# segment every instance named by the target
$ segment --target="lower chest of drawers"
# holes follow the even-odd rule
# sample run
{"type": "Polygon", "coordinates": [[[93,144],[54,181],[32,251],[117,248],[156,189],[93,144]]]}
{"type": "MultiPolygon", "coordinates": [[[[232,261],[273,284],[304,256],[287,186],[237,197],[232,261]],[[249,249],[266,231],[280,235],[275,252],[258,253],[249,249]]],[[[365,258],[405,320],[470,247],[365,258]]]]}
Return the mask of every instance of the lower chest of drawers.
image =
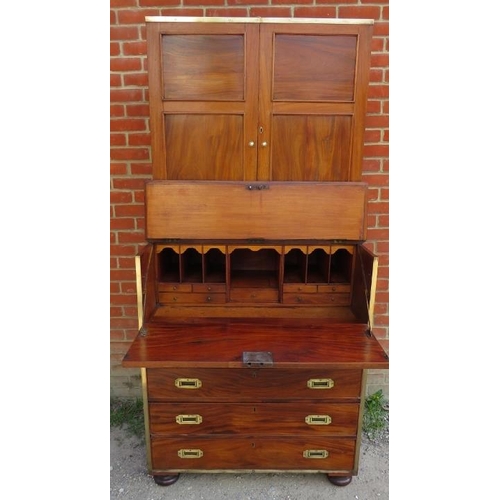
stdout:
{"type": "Polygon", "coordinates": [[[360,399],[363,374],[362,370],[303,370],[266,368],[218,369],[161,369],[147,369],[147,387],[151,467],[153,471],[176,472],[188,470],[295,470],[348,472],[356,469],[356,452],[360,418],[360,399]]]}

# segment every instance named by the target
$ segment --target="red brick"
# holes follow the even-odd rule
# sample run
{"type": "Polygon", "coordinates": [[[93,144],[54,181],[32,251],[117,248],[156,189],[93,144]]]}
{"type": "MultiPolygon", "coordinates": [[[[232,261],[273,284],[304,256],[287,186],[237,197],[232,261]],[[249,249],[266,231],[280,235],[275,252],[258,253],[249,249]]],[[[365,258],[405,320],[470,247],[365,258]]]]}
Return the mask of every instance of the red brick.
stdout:
{"type": "Polygon", "coordinates": [[[381,15],[381,8],[377,6],[339,6],[338,11],[338,17],[341,18],[371,19],[378,20],[381,15]]]}
{"type": "Polygon", "coordinates": [[[388,186],[389,184],[389,176],[386,174],[381,174],[365,173],[367,174],[363,174],[363,181],[368,183],[371,186],[388,186]]]}
{"type": "Polygon", "coordinates": [[[368,214],[385,214],[389,213],[389,204],[388,202],[378,201],[369,201],[368,204],[367,210],[368,214]]]}
{"type": "Polygon", "coordinates": [[[134,42],[124,42],[122,45],[123,54],[126,56],[134,56],[145,55],[147,52],[147,45],[146,41],[138,41],[134,42]]]}
{"type": "Polygon", "coordinates": [[[207,8],[206,13],[207,17],[222,17],[226,16],[231,17],[247,17],[247,13],[246,9],[242,8],[207,8]]]}
{"type": "Polygon", "coordinates": [[[110,56],[118,56],[120,53],[120,44],[116,42],[111,42],[110,45],[110,56]]]}
{"type": "Polygon", "coordinates": [[[132,191],[137,190],[143,190],[145,186],[145,179],[138,177],[132,178],[128,177],[126,178],[115,178],[113,181],[113,188],[116,189],[128,190],[132,191]]]}
{"type": "Polygon", "coordinates": [[[133,71],[137,71],[142,69],[142,63],[139,57],[130,57],[128,58],[122,57],[118,58],[112,58],[110,62],[110,70],[116,72],[133,71]]]}
{"type": "Polygon", "coordinates": [[[292,16],[291,12],[291,8],[287,7],[256,7],[250,9],[250,16],[255,17],[290,17],[292,16]]]}
{"type": "Polygon", "coordinates": [[[139,32],[138,27],[134,26],[110,26],[110,40],[115,40],[119,41],[128,40],[137,40],[139,36],[139,32]]]}
{"type": "Polygon", "coordinates": [[[122,85],[122,75],[120,74],[110,74],[110,86],[113,87],[121,87],[122,85]]]}
{"type": "MultiPolygon", "coordinates": [[[[389,215],[384,215],[380,214],[379,216],[378,214],[378,221],[377,223],[379,227],[389,227],[389,215]]],[[[387,249],[386,251],[388,251],[387,249]]]]}
{"type": "MultiPolygon", "coordinates": [[[[199,6],[221,6],[225,5],[225,1],[223,0],[184,0],[183,2],[184,6],[188,7],[199,6]]],[[[232,5],[229,3],[228,1],[228,5],[232,5]]]]}
{"type": "Polygon", "coordinates": [[[149,119],[149,105],[145,104],[127,104],[125,107],[127,116],[132,117],[145,117],[148,121],[149,119]]]}
{"type": "Polygon", "coordinates": [[[131,174],[151,177],[152,175],[152,166],[150,163],[146,162],[144,163],[132,163],[130,164],[131,174]]]}
{"type": "Polygon", "coordinates": [[[203,9],[187,8],[183,9],[179,8],[179,9],[161,9],[161,15],[166,16],[182,16],[203,17],[204,15],[203,9]]]}
{"type": "Polygon", "coordinates": [[[145,160],[149,160],[149,149],[139,148],[111,148],[111,159],[114,160],[141,160],[141,159],[145,160]]]}
{"type": "Polygon", "coordinates": [[[389,63],[389,55],[386,53],[372,53],[371,58],[371,67],[374,68],[384,68],[388,67],[389,63]]]}
{"type": "Polygon", "coordinates": [[[379,159],[364,159],[363,162],[363,172],[380,172],[381,170],[381,160],[379,159]]]}
{"type": "Polygon", "coordinates": [[[124,109],[125,111],[125,109],[124,105],[118,104],[113,104],[111,105],[110,106],[110,116],[113,117],[123,117],[125,114],[124,109]]]}
{"type": "Polygon", "coordinates": [[[180,6],[182,2],[180,1],[182,0],[138,0],[138,3],[139,7],[164,7],[165,5],[174,6],[180,6]]]}
{"type": "Polygon", "coordinates": [[[389,36],[389,23],[380,21],[375,23],[373,33],[374,36],[389,36]]]}
{"type": "Polygon", "coordinates": [[[132,192],[128,191],[121,191],[113,190],[110,194],[110,203],[115,204],[128,204],[132,202],[132,192]]]}
{"type": "Polygon", "coordinates": [[[143,101],[143,90],[139,89],[124,89],[116,90],[112,89],[110,93],[110,98],[111,102],[139,102],[143,101]]]}
{"type": "Polygon", "coordinates": [[[127,165],[123,163],[112,163],[110,167],[110,171],[111,175],[126,175],[127,173],[127,165]]]}
{"type": "Polygon", "coordinates": [[[122,146],[126,145],[126,138],[125,134],[110,134],[110,145],[113,146],[122,146]]]}
{"type": "Polygon", "coordinates": [[[118,239],[120,243],[142,243],[144,240],[144,236],[143,232],[125,232],[123,233],[119,233],[118,235],[118,239]]]}
{"type": "Polygon", "coordinates": [[[389,152],[389,146],[384,144],[380,144],[374,145],[369,144],[364,146],[364,156],[367,157],[387,157],[389,152]]]}
{"type": "Polygon", "coordinates": [[[128,135],[129,143],[132,146],[149,146],[151,142],[151,137],[149,133],[142,134],[140,133],[131,133],[128,135]]]}
{"type": "Polygon", "coordinates": [[[137,86],[146,87],[148,84],[148,78],[147,73],[141,72],[143,73],[133,73],[125,74],[123,75],[124,85],[127,86],[137,86]]]}
{"type": "MultiPolygon", "coordinates": [[[[116,217],[127,217],[144,216],[144,207],[142,204],[138,205],[128,204],[130,205],[118,205],[114,206],[116,217]]],[[[137,241],[135,238],[130,240],[124,239],[119,236],[119,242],[122,243],[133,242],[137,241]]]]}
{"type": "Polygon", "coordinates": [[[113,8],[117,8],[134,7],[136,4],[136,0],[110,0],[110,7],[113,8]]]}
{"type": "Polygon", "coordinates": [[[368,97],[371,98],[388,98],[389,94],[389,86],[384,84],[378,85],[373,84],[369,85],[368,93],[368,97]]]}
{"type": "MultiPolygon", "coordinates": [[[[225,0],[226,1],[228,6],[245,6],[260,5],[264,5],[262,4],[268,5],[268,0],[225,0]]],[[[214,1],[213,5],[218,5],[220,0],[217,0],[217,2],[214,1]]],[[[200,0],[189,0],[196,2],[200,0]]],[[[206,0],[204,1],[210,2],[213,0],[206,0]]],[[[224,0],[223,0],[222,1],[222,5],[224,5],[224,0]]],[[[184,0],[184,4],[186,4],[186,0],[184,0]]]]}
{"type": "Polygon", "coordinates": [[[145,24],[145,16],[158,16],[160,13],[159,9],[135,9],[131,8],[127,9],[121,10],[117,12],[119,24],[123,25],[134,24],[145,24]]]}
{"type": "Polygon", "coordinates": [[[116,217],[110,220],[110,228],[113,232],[114,231],[135,230],[136,226],[135,221],[135,219],[131,218],[116,218],[116,217]]]}
{"type": "Polygon", "coordinates": [[[337,7],[296,7],[294,10],[294,17],[298,17],[301,18],[305,17],[330,18],[337,18],[337,7]]]}
{"type": "Polygon", "coordinates": [[[137,254],[137,249],[135,245],[134,245],[112,244],[114,245],[110,245],[110,255],[119,256],[133,256],[137,254]]]}
{"type": "Polygon", "coordinates": [[[147,130],[146,123],[145,119],[139,118],[119,118],[115,119],[112,119],[110,123],[110,131],[142,131],[147,130]]]}

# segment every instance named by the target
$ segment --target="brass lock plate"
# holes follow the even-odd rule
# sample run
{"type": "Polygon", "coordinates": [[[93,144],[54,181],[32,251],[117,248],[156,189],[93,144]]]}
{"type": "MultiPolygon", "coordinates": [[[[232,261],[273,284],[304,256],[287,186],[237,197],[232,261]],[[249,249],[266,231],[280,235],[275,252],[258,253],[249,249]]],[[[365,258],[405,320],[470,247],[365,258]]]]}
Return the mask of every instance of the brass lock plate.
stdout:
{"type": "Polygon", "coordinates": [[[254,368],[257,367],[268,367],[273,366],[274,360],[273,362],[273,357],[271,352],[257,351],[253,352],[249,351],[244,351],[242,358],[243,362],[246,366],[254,368]]]}

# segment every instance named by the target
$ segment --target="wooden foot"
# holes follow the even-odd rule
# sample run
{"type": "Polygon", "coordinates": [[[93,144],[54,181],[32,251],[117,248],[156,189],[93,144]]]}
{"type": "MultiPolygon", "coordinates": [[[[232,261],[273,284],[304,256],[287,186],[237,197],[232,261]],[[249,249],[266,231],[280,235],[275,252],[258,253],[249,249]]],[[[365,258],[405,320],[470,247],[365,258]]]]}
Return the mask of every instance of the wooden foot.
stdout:
{"type": "Polygon", "coordinates": [[[345,486],[349,484],[352,480],[352,476],[337,476],[327,475],[328,480],[333,484],[337,486],[345,486]]]}
{"type": "Polygon", "coordinates": [[[161,486],[168,486],[174,484],[179,478],[179,474],[174,474],[176,475],[155,475],[153,476],[155,483],[161,486]]]}

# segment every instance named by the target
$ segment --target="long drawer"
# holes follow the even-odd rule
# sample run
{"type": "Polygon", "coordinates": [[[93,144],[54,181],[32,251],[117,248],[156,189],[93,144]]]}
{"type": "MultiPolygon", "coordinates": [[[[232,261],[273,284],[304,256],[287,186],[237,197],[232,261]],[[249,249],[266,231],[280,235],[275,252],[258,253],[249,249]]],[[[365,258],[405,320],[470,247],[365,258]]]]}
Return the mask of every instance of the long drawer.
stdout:
{"type": "Polygon", "coordinates": [[[335,436],[356,436],[359,410],[359,403],[346,403],[328,404],[317,402],[312,403],[302,402],[297,403],[235,404],[213,403],[151,403],[149,407],[150,431],[154,434],[211,434],[254,433],[274,435],[284,435],[309,434],[313,435],[324,434],[335,436]]]}
{"type": "Polygon", "coordinates": [[[151,443],[152,457],[152,466],[154,471],[211,470],[233,470],[237,469],[262,470],[299,470],[349,472],[354,468],[355,438],[302,437],[257,437],[249,435],[247,436],[236,436],[213,437],[214,436],[173,438],[153,436],[151,443]]]}
{"type": "Polygon", "coordinates": [[[361,389],[362,370],[331,370],[285,369],[265,368],[261,369],[245,368],[228,369],[220,368],[177,368],[167,369],[147,369],[148,389],[149,401],[160,400],[193,401],[236,401],[240,402],[277,401],[299,399],[329,400],[344,399],[359,401],[361,389]]]}

